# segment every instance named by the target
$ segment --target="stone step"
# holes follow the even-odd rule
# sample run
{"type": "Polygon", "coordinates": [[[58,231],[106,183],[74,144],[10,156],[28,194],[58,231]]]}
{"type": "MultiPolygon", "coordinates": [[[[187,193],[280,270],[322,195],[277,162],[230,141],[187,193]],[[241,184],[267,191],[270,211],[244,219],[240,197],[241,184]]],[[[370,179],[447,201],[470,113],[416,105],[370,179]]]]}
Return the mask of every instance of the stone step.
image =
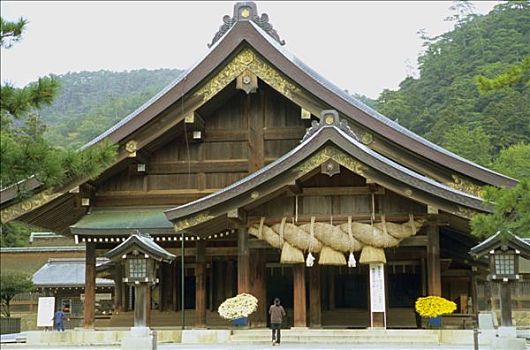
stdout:
{"type": "MultiPolygon", "coordinates": [[[[400,331],[388,330],[321,330],[311,329],[297,330],[287,329],[282,331],[282,342],[291,343],[388,343],[411,344],[438,344],[439,340],[439,336],[436,332],[428,331],[420,331],[416,330],[410,331],[398,330],[400,331]]],[[[271,339],[271,331],[267,329],[261,330],[234,330],[230,340],[235,343],[268,343],[271,339]]]]}

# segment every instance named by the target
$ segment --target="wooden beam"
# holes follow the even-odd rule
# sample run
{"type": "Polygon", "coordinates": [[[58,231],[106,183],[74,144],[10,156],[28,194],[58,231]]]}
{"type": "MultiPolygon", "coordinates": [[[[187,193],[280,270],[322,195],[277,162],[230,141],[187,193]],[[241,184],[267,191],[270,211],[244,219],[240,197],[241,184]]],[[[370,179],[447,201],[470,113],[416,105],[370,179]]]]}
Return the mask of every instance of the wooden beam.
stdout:
{"type": "Polygon", "coordinates": [[[238,223],[246,223],[247,213],[244,209],[240,208],[234,208],[236,209],[232,209],[227,212],[227,218],[237,222],[238,223]]]}
{"type": "Polygon", "coordinates": [[[267,307],[266,300],[267,302],[266,283],[266,252],[260,249],[252,252],[251,267],[251,284],[252,290],[251,294],[255,296],[258,300],[258,308],[251,318],[251,326],[254,328],[265,328],[267,323],[267,307]]]}
{"type": "Polygon", "coordinates": [[[307,327],[306,318],[306,296],[305,273],[305,266],[302,264],[297,264],[292,266],[293,276],[293,293],[294,304],[293,308],[294,318],[294,327],[307,327]]]}
{"type": "Polygon", "coordinates": [[[264,166],[264,139],[263,135],[265,107],[265,97],[264,90],[259,90],[259,96],[251,95],[246,96],[244,107],[244,113],[248,123],[249,170],[249,173],[253,173],[264,166]],[[259,99],[259,103],[251,103],[251,101],[255,101],[257,96],[259,99]],[[262,108],[253,108],[255,105],[262,108]]]}
{"type": "MultiPolygon", "coordinates": [[[[354,187],[304,187],[302,190],[302,195],[310,196],[321,195],[323,196],[328,195],[368,195],[372,193],[372,190],[367,186],[358,186],[354,187]]],[[[385,189],[379,186],[373,193],[381,195],[385,194],[385,189]]]]}
{"type": "Polygon", "coordinates": [[[248,159],[232,159],[230,160],[193,160],[189,162],[185,161],[179,161],[157,162],[150,165],[149,170],[149,174],[153,175],[182,174],[188,174],[188,172],[195,173],[204,173],[247,172],[249,168],[248,159]]]}
{"type": "Polygon", "coordinates": [[[206,294],[206,246],[205,241],[196,241],[197,247],[195,272],[196,284],[195,313],[195,328],[206,328],[206,301],[207,303],[206,294]]]}
{"type": "Polygon", "coordinates": [[[427,223],[427,236],[428,240],[427,251],[427,266],[428,294],[432,296],[441,296],[441,276],[440,253],[440,247],[439,226],[427,223]]]}
{"type": "Polygon", "coordinates": [[[320,328],[322,324],[321,317],[322,314],[321,309],[321,269],[320,265],[316,264],[310,268],[310,284],[309,282],[310,290],[310,328],[320,328]]]}
{"type": "Polygon", "coordinates": [[[245,227],[240,227],[237,229],[238,239],[238,257],[237,264],[238,262],[237,271],[238,277],[237,279],[238,283],[237,288],[238,294],[243,293],[250,293],[250,268],[249,263],[250,263],[248,243],[248,233],[245,227]]]}
{"type": "Polygon", "coordinates": [[[83,320],[83,328],[88,329],[94,328],[95,316],[95,300],[96,278],[96,247],[95,243],[86,243],[85,262],[85,293],[83,320]]]}

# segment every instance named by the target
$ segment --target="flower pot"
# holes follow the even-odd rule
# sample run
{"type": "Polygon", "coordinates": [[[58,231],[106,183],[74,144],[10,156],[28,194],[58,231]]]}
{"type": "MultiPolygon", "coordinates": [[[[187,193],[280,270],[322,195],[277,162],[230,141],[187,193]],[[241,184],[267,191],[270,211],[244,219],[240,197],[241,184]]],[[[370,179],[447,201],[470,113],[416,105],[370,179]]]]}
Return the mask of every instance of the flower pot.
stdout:
{"type": "Polygon", "coordinates": [[[248,317],[243,317],[241,318],[240,318],[232,320],[232,322],[233,326],[238,327],[243,327],[248,325],[248,317]]]}
{"type": "Polygon", "coordinates": [[[428,320],[428,326],[432,328],[441,328],[442,324],[442,316],[439,316],[435,317],[430,317],[428,320]]]}

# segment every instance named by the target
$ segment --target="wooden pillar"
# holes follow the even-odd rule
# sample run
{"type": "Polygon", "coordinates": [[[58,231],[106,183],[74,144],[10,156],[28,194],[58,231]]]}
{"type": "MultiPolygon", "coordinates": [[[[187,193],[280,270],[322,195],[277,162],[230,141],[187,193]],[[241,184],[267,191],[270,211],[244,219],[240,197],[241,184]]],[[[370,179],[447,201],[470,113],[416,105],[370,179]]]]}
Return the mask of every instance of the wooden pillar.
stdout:
{"type": "Polygon", "coordinates": [[[252,289],[251,294],[255,296],[258,300],[258,307],[255,313],[252,315],[251,322],[252,327],[257,328],[262,328],[266,327],[267,319],[267,305],[266,282],[266,253],[264,249],[257,249],[252,252],[251,271],[251,281],[252,289]]]}
{"type": "Polygon", "coordinates": [[[500,298],[501,320],[501,326],[508,327],[512,327],[512,316],[511,293],[511,282],[500,282],[500,298]]]}
{"type": "Polygon", "coordinates": [[[84,312],[84,317],[83,324],[84,328],[93,328],[95,319],[95,300],[96,278],[96,244],[91,242],[87,242],[86,245],[85,270],[85,289],[84,312]]]}
{"type": "Polygon", "coordinates": [[[234,263],[232,260],[228,260],[227,262],[226,260],[226,273],[225,290],[224,299],[226,299],[235,296],[235,272],[234,263]]]}
{"type": "Polygon", "coordinates": [[[114,282],[115,286],[114,293],[114,306],[115,304],[114,311],[119,312],[123,311],[123,299],[124,301],[123,294],[124,285],[123,278],[123,268],[121,263],[116,263],[114,273],[114,282]]]}
{"type": "MultiPolygon", "coordinates": [[[[145,292],[145,298],[146,312],[145,310],[146,318],[146,325],[147,327],[151,327],[152,323],[152,286],[147,285],[145,292]]],[[[137,296],[136,294],[135,298],[139,298],[138,294],[137,296]]]]}
{"type": "Polygon", "coordinates": [[[310,290],[310,328],[320,328],[322,324],[321,319],[321,270],[320,265],[316,264],[310,268],[310,282],[309,286],[310,290]]]}
{"type": "Polygon", "coordinates": [[[434,296],[442,296],[441,279],[440,254],[440,247],[439,228],[436,224],[430,223],[427,226],[427,237],[428,241],[427,250],[427,290],[429,295],[434,296]]]}
{"type": "Polygon", "coordinates": [[[294,327],[307,327],[306,316],[306,297],[305,274],[305,266],[302,264],[297,264],[292,267],[293,274],[294,306],[294,327]]]}
{"type": "Polygon", "coordinates": [[[237,268],[238,276],[238,286],[237,288],[238,294],[243,293],[250,293],[250,268],[249,264],[250,260],[249,258],[248,237],[248,233],[245,227],[241,227],[237,229],[238,235],[238,264],[237,268]]]}
{"type": "Polygon", "coordinates": [[[206,258],[206,246],[205,241],[196,241],[197,252],[196,250],[196,261],[195,270],[196,286],[195,309],[195,328],[206,328],[206,258]]]}

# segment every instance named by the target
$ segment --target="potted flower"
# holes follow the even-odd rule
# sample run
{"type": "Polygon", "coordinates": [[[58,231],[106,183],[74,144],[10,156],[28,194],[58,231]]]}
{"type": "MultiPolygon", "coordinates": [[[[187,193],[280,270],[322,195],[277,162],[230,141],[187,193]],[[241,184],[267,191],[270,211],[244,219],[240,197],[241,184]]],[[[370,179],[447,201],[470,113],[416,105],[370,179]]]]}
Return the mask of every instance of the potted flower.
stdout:
{"type": "Polygon", "coordinates": [[[226,299],[219,307],[218,312],[221,317],[228,320],[232,321],[234,326],[244,326],[248,324],[248,316],[256,311],[258,305],[258,301],[255,297],[250,294],[243,293],[231,298],[226,299]]]}
{"type": "Polygon", "coordinates": [[[453,302],[441,297],[435,296],[430,296],[426,297],[419,297],[415,303],[415,307],[416,311],[420,316],[429,318],[429,325],[433,327],[441,327],[442,315],[449,314],[453,313],[456,309],[456,304],[453,302]]]}

